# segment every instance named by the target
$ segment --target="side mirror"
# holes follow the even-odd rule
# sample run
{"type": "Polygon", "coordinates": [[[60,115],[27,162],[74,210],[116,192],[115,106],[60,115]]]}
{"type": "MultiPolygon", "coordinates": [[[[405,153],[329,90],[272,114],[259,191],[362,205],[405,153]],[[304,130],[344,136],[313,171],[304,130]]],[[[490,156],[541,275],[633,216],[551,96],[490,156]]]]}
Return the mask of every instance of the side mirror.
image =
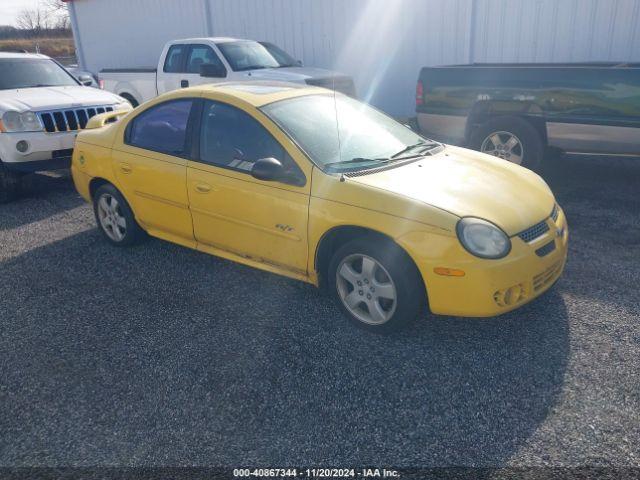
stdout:
{"type": "Polygon", "coordinates": [[[296,60],[295,63],[295,65],[301,67],[303,66],[303,62],[300,60],[296,60]]]}
{"type": "Polygon", "coordinates": [[[225,67],[220,64],[216,64],[211,63],[205,64],[200,65],[200,76],[206,78],[226,78],[227,74],[225,67]]]}
{"type": "Polygon", "coordinates": [[[89,75],[80,75],[78,78],[79,81],[82,85],[87,86],[92,86],[93,82],[93,78],[89,75]]]}
{"type": "Polygon", "coordinates": [[[251,170],[251,174],[254,178],[265,181],[273,181],[282,180],[285,175],[283,164],[279,160],[270,157],[271,158],[263,158],[256,161],[251,170]]]}

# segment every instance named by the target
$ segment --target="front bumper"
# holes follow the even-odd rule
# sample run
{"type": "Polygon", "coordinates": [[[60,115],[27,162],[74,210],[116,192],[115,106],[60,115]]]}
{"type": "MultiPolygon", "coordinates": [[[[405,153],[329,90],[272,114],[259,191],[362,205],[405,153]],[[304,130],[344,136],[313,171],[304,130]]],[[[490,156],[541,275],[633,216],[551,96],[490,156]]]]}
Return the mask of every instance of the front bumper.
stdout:
{"type": "Polygon", "coordinates": [[[9,170],[28,173],[38,171],[68,168],[70,165],[73,148],[77,132],[62,132],[53,134],[42,132],[18,132],[14,133],[0,133],[0,159],[5,167],[9,170]],[[26,141],[30,147],[23,153],[17,150],[16,144],[21,141],[26,141]]]}
{"type": "Polygon", "coordinates": [[[456,238],[450,237],[439,246],[440,256],[418,260],[418,266],[424,278],[431,311],[436,314],[471,317],[492,317],[514,310],[538,297],[553,286],[564,270],[568,251],[568,227],[564,213],[560,208],[557,219],[548,218],[549,231],[532,242],[526,243],[517,236],[512,237],[512,250],[506,258],[498,260],[487,260],[474,257],[464,250],[456,238]],[[459,277],[438,275],[433,271],[435,267],[463,270],[465,275],[459,277]]]}

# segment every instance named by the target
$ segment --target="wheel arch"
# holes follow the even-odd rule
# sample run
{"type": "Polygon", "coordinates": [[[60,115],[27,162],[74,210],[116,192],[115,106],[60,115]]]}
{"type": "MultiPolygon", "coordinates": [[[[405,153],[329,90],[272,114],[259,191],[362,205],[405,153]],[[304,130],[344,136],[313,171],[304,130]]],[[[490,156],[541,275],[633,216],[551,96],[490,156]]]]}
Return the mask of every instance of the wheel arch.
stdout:
{"type": "Polygon", "coordinates": [[[111,182],[104,178],[100,177],[93,177],[89,183],[89,192],[91,199],[93,199],[96,191],[103,185],[111,185],[117,189],[117,187],[111,182]]]}
{"type": "Polygon", "coordinates": [[[366,227],[355,225],[340,225],[332,228],[325,232],[318,242],[315,250],[314,263],[314,267],[315,271],[318,276],[318,281],[320,289],[326,289],[327,285],[327,270],[334,252],[347,242],[355,239],[369,236],[392,244],[400,250],[413,264],[417,271],[420,278],[425,296],[427,300],[426,283],[419,269],[415,260],[407,250],[392,237],[378,230],[366,227]]]}
{"type": "Polygon", "coordinates": [[[133,106],[135,107],[141,104],[141,96],[137,90],[130,83],[122,82],[117,84],[114,90],[116,94],[130,101],[132,100],[136,102],[137,105],[133,106]]]}
{"type": "Polygon", "coordinates": [[[543,116],[540,107],[532,102],[480,101],[475,103],[468,115],[465,130],[465,144],[469,145],[474,131],[481,126],[491,120],[502,117],[517,117],[527,122],[532,125],[540,136],[544,147],[548,146],[548,142],[546,120],[543,116]]]}

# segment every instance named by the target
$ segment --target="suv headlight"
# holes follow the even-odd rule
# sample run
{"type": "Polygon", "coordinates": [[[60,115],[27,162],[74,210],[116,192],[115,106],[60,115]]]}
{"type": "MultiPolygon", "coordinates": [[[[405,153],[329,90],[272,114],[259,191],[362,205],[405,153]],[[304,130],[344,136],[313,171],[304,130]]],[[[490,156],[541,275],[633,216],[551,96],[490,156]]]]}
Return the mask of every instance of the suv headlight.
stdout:
{"type": "Polygon", "coordinates": [[[472,254],[480,258],[497,259],[505,257],[510,251],[511,247],[511,243],[509,238],[500,228],[489,222],[478,218],[470,217],[465,217],[458,222],[456,230],[459,239],[464,248],[472,254]]]}
{"type": "Polygon", "coordinates": [[[43,127],[37,115],[33,112],[29,111],[24,112],[10,111],[6,111],[2,117],[3,130],[6,132],[31,132],[42,131],[43,127]]]}

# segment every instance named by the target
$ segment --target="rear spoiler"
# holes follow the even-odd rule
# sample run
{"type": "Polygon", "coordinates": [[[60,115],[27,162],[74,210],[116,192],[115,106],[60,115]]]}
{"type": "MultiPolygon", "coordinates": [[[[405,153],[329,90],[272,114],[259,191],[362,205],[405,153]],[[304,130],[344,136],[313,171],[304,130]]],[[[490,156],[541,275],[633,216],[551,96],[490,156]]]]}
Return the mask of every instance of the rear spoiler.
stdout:
{"type": "Polygon", "coordinates": [[[121,117],[131,112],[131,110],[121,110],[117,111],[108,112],[96,115],[90,118],[84,130],[90,129],[94,129],[104,127],[106,124],[115,122],[121,117]]]}

